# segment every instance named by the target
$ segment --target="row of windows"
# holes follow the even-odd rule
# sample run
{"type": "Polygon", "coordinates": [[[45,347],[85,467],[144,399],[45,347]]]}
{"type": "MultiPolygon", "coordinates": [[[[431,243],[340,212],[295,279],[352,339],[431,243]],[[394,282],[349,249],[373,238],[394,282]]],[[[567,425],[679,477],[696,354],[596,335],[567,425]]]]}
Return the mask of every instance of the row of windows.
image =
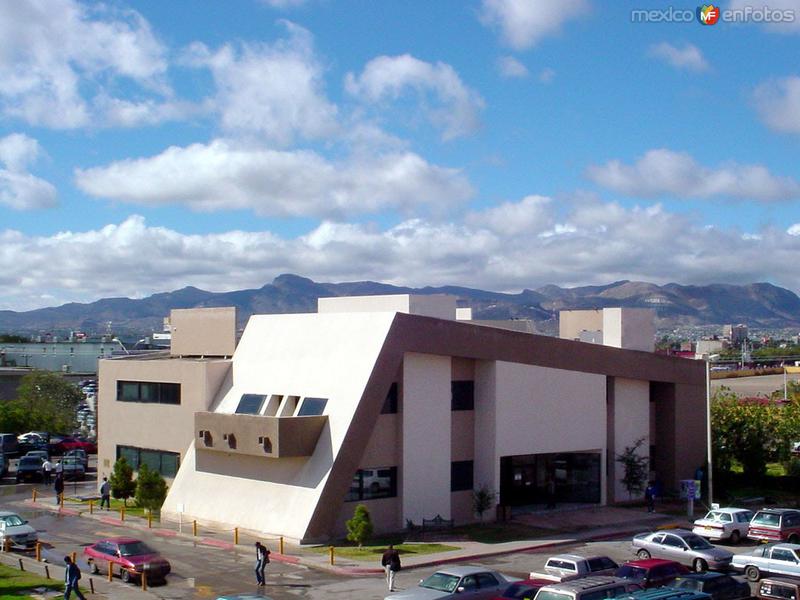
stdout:
{"type": "MultiPolygon", "coordinates": [[[[451,381],[451,411],[457,411],[474,410],[474,381],[451,381]]],[[[396,382],[391,385],[383,404],[381,414],[396,414],[398,411],[398,385],[396,382]]]]}
{"type": "Polygon", "coordinates": [[[117,459],[124,457],[128,463],[134,470],[138,470],[141,465],[145,464],[152,470],[159,472],[162,476],[167,477],[174,478],[177,473],[180,461],[180,454],[178,453],[146,449],[128,446],[118,446],[116,450],[117,459]]]}
{"type": "MultiPolygon", "coordinates": [[[[397,467],[376,467],[361,469],[356,472],[345,500],[350,501],[355,501],[395,497],[397,496],[397,467]]],[[[451,491],[472,491],[474,482],[474,461],[456,461],[451,463],[451,491]]]]}
{"type": "Polygon", "coordinates": [[[117,401],[128,402],[154,403],[180,405],[181,401],[181,385],[177,383],[143,382],[125,381],[117,381],[117,401]]]}

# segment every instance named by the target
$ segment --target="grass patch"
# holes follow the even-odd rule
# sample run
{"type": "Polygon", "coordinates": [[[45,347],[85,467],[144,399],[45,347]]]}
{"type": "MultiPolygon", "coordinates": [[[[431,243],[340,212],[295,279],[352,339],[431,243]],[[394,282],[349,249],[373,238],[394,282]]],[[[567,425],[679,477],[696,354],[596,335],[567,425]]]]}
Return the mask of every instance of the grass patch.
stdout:
{"type": "MultiPolygon", "coordinates": [[[[131,498],[129,498],[125,510],[125,515],[143,518],[147,518],[144,508],[136,506],[135,501],[131,498]]],[[[124,501],[112,498],[110,502],[111,509],[108,513],[114,513],[118,516],[121,508],[125,505],[124,501]]],[[[85,510],[89,509],[89,500],[80,500],[76,498],[71,498],[67,496],[66,499],[70,501],[79,503],[85,510]]],[[[153,521],[160,521],[160,515],[159,511],[153,511],[153,521]]],[[[99,506],[100,500],[94,500],[94,512],[100,512],[99,506]]],[[[105,512],[105,506],[102,511],[105,512]]]]}
{"type": "MultiPolygon", "coordinates": [[[[335,550],[335,556],[363,560],[377,560],[386,551],[388,544],[361,546],[334,546],[335,550]]],[[[411,556],[431,554],[452,551],[460,549],[458,546],[436,543],[394,543],[394,548],[398,551],[401,556],[411,556]]],[[[312,550],[319,553],[328,553],[330,547],[326,546],[314,546],[312,550]]]]}
{"type": "Polygon", "coordinates": [[[539,528],[518,523],[489,523],[466,525],[453,528],[451,531],[454,537],[487,544],[494,544],[514,541],[540,539],[560,534],[560,530],[539,528]]]}
{"type": "Polygon", "coordinates": [[[37,588],[45,588],[49,590],[63,590],[63,583],[59,580],[49,580],[39,576],[26,572],[20,571],[4,565],[0,565],[0,600],[12,599],[16,600],[20,600],[31,597],[22,595],[37,588]]]}

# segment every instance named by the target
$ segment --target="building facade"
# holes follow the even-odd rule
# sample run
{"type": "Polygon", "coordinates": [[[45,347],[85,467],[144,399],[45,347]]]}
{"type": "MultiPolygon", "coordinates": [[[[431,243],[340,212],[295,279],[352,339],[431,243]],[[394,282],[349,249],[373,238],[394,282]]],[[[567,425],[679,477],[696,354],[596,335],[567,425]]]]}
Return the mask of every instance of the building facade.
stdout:
{"type": "MultiPolygon", "coordinates": [[[[497,493],[496,504],[513,509],[545,504],[548,481],[555,481],[558,502],[600,504],[628,500],[617,455],[641,438],[656,478],[669,490],[705,462],[705,372],[702,364],[650,353],[559,339],[457,321],[454,298],[392,296],[382,297],[320,299],[319,313],[252,316],[232,357],[206,347],[202,358],[180,343],[181,328],[173,332],[173,354],[152,360],[128,359],[100,361],[100,470],[127,453],[155,462],[158,451],[176,454],[177,468],[162,515],[311,541],[340,536],[357,503],[368,505],[377,531],[394,531],[437,515],[462,523],[473,521],[472,490],[484,484],[497,493]],[[178,384],[180,402],[164,405],[144,400],[138,384],[178,384]],[[185,349],[181,357],[174,355],[176,345],[185,349]]],[[[193,311],[195,323],[202,331],[203,311],[193,311]]]]}

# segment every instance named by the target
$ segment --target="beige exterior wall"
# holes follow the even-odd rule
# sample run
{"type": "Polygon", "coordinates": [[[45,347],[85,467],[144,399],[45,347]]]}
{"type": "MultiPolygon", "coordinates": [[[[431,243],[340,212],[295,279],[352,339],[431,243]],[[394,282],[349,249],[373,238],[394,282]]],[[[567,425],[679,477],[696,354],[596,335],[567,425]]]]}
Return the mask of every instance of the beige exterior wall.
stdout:
{"type": "Polygon", "coordinates": [[[446,295],[418,295],[400,294],[398,295],[364,296],[330,297],[318,299],[318,313],[398,312],[452,320],[456,319],[456,297],[446,295]]]}
{"type": "MultiPolygon", "coordinates": [[[[624,452],[625,448],[633,445],[639,438],[644,438],[644,442],[639,450],[639,455],[649,458],[650,434],[650,386],[648,381],[643,381],[620,378],[615,378],[614,385],[614,453],[618,455],[624,452]]],[[[624,501],[630,499],[627,491],[622,484],[621,480],[624,475],[624,465],[613,459],[614,498],[618,501],[624,501]]]]}
{"type": "Polygon", "coordinates": [[[230,369],[231,360],[203,359],[138,360],[133,358],[99,360],[98,378],[98,475],[101,477],[110,471],[116,459],[116,446],[121,445],[180,453],[182,462],[189,446],[194,438],[194,412],[207,410],[230,369]],[[116,401],[117,380],[129,381],[177,383],[181,384],[181,405],[176,405],[116,401]]]}
{"type": "Polygon", "coordinates": [[[451,357],[405,352],[403,362],[403,401],[402,424],[404,437],[402,468],[402,496],[403,518],[412,520],[416,523],[437,514],[450,519],[451,502],[450,498],[451,398],[451,357]]]}
{"type": "Polygon", "coordinates": [[[559,312],[559,337],[563,339],[578,340],[582,331],[603,331],[603,310],[567,310],[559,312]]]}
{"type": "Polygon", "coordinates": [[[170,314],[171,340],[171,354],[175,356],[222,356],[229,357],[233,355],[236,345],[236,310],[234,307],[191,309],[173,309],[170,314]]]}
{"type": "Polygon", "coordinates": [[[609,346],[651,352],[655,350],[655,329],[654,320],[655,314],[652,309],[620,308],[604,308],[603,313],[603,344],[609,346]]]}

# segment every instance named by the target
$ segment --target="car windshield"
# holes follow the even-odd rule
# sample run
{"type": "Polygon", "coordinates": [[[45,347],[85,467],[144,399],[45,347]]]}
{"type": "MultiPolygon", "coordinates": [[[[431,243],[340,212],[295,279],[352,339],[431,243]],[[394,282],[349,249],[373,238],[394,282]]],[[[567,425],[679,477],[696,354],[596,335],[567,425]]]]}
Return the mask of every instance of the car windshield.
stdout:
{"type": "Polygon", "coordinates": [[[34,456],[25,456],[20,459],[19,466],[34,466],[38,468],[42,462],[40,457],[34,456]]]}
{"type": "Polygon", "coordinates": [[[4,517],[0,517],[0,521],[1,519],[4,527],[10,527],[19,526],[24,524],[23,520],[17,515],[9,515],[4,517]]]}
{"type": "Polygon", "coordinates": [[[120,544],[119,546],[120,552],[122,556],[136,556],[156,553],[152,549],[143,542],[139,541],[120,544]]]}
{"type": "Polygon", "coordinates": [[[513,584],[508,587],[501,597],[504,598],[518,600],[532,600],[536,594],[536,588],[525,584],[513,584]]]}
{"type": "Polygon", "coordinates": [[[780,526],[780,515],[775,513],[764,513],[758,512],[752,520],[752,524],[764,525],[773,526],[780,526]]]}
{"type": "Polygon", "coordinates": [[[455,591],[457,585],[460,579],[458,576],[437,572],[427,578],[420,583],[420,587],[451,593],[455,591]]]}
{"type": "Polygon", "coordinates": [[[623,565],[616,571],[615,576],[630,579],[643,579],[646,577],[647,573],[646,569],[637,566],[627,565],[623,565]]]}
{"type": "Polygon", "coordinates": [[[68,457],[64,459],[63,464],[65,466],[82,466],[78,458],[76,457],[68,457]]]}
{"type": "Polygon", "coordinates": [[[536,600],[572,600],[572,596],[566,593],[559,592],[540,589],[536,596],[536,600]]]}
{"type": "Polygon", "coordinates": [[[706,520],[717,521],[728,521],[731,519],[723,519],[723,513],[719,511],[710,511],[705,517],[706,520]]]}
{"type": "Polygon", "coordinates": [[[701,550],[714,548],[708,541],[703,538],[699,536],[685,536],[684,540],[689,546],[692,550],[701,550]]]}

